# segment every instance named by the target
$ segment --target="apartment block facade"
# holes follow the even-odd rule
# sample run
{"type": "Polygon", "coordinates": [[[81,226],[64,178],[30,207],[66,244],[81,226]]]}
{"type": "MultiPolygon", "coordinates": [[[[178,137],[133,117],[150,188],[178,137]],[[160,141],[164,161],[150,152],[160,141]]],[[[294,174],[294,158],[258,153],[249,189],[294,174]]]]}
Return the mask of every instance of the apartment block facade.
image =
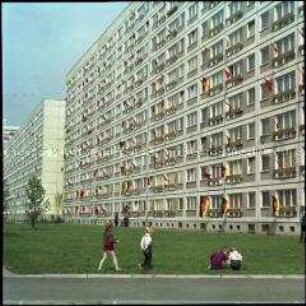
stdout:
{"type": "Polygon", "coordinates": [[[148,222],[157,227],[197,228],[210,231],[266,232],[272,229],[276,233],[298,233],[300,217],[305,208],[304,143],[305,139],[304,96],[304,5],[302,1],[221,1],[167,2],[132,2],[66,75],[67,90],[65,158],[65,204],[67,217],[83,222],[94,222],[112,218],[115,211],[121,214],[126,206],[130,210],[131,226],[141,226],[148,222]]]}
{"type": "Polygon", "coordinates": [[[53,215],[62,214],[62,210],[58,211],[55,204],[55,197],[56,193],[63,194],[64,145],[65,119],[65,100],[46,99],[37,106],[22,125],[14,138],[8,143],[6,156],[4,158],[4,178],[6,186],[9,191],[8,203],[9,209],[9,218],[16,220],[24,220],[24,204],[27,199],[25,191],[29,179],[34,175],[41,179],[45,192],[45,199],[50,201],[50,207],[45,216],[49,218],[53,215]]]}
{"type": "Polygon", "coordinates": [[[19,129],[19,127],[17,126],[7,125],[6,123],[6,119],[4,119],[3,126],[2,136],[3,152],[3,157],[6,153],[6,148],[7,144],[10,140],[11,139],[16,135],[19,129]]]}

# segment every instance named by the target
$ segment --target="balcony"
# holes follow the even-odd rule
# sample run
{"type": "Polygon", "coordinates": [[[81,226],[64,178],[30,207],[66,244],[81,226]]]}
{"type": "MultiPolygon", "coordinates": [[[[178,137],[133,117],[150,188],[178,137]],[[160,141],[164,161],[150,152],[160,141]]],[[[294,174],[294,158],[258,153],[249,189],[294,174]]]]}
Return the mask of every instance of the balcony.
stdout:
{"type": "Polygon", "coordinates": [[[240,208],[229,208],[227,211],[227,217],[230,218],[241,218],[243,214],[242,211],[242,209],[240,208]]]}
{"type": "Polygon", "coordinates": [[[286,15],[281,18],[277,20],[272,23],[272,31],[276,31],[293,22],[294,20],[294,13],[287,13],[286,15]]]}
{"type": "Polygon", "coordinates": [[[223,53],[220,53],[216,55],[209,59],[208,64],[209,67],[211,67],[221,62],[221,60],[222,62],[224,57],[223,53]]]}
{"type": "Polygon", "coordinates": [[[167,16],[169,17],[177,11],[178,8],[175,4],[169,11],[168,9],[167,16]]]}
{"type": "Polygon", "coordinates": [[[228,57],[229,56],[230,56],[238,52],[243,49],[243,45],[244,46],[242,42],[237,42],[237,43],[229,47],[226,52],[228,57]]]}
{"type": "Polygon", "coordinates": [[[289,90],[277,93],[278,94],[273,95],[273,100],[274,104],[285,102],[296,97],[296,93],[294,89],[289,89],[289,90]]]}
{"type": "Polygon", "coordinates": [[[273,177],[278,179],[285,178],[289,178],[296,177],[297,175],[297,171],[295,166],[293,167],[292,167],[276,169],[273,170],[273,177]]]}
{"type": "Polygon", "coordinates": [[[212,177],[214,178],[209,178],[207,181],[208,186],[219,186],[223,185],[223,178],[221,177],[212,177]]]}
{"type": "Polygon", "coordinates": [[[237,107],[239,108],[232,108],[229,110],[225,112],[225,116],[226,118],[230,118],[240,116],[243,114],[243,110],[242,107],[237,107]]]}
{"type": "Polygon", "coordinates": [[[223,83],[219,83],[221,84],[218,84],[209,89],[209,93],[208,94],[209,96],[213,96],[218,94],[222,92],[223,90],[223,83]]]}
{"type": "Polygon", "coordinates": [[[289,128],[276,131],[274,131],[272,136],[274,141],[286,140],[295,138],[297,133],[296,129],[293,127],[294,128],[289,128]]]}
{"type": "Polygon", "coordinates": [[[233,141],[231,140],[225,145],[226,149],[231,150],[239,148],[241,148],[243,145],[242,139],[237,139],[233,141]]]}
{"type": "Polygon", "coordinates": [[[287,63],[295,58],[295,54],[294,50],[291,50],[287,52],[279,55],[278,56],[273,58],[272,61],[272,66],[275,67],[282,65],[287,63]]]}
{"type": "Polygon", "coordinates": [[[194,153],[190,153],[186,155],[186,159],[187,161],[196,159],[198,154],[196,152],[194,153]]]}
{"type": "Polygon", "coordinates": [[[227,184],[234,184],[241,183],[242,181],[242,174],[239,174],[235,175],[230,175],[226,176],[226,178],[225,179],[227,184]]]}
{"type": "Polygon", "coordinates": [[[218,115],[208,119],[209,125],[210,126],[214,126],[219,124],[223,122],[223,115],[221,114],[219,115],[218,115]]]}
{"type": "Polygon", "coordinates": [[[279,210],[279,213],[277,217],[279,218],[284,217],[293,218],[297,216],[297,207],[295,206],[287,206],[285,207],[281,206],[279,210]]]}
{"type": "Polygon", "coordinates": [[[220,33],[223,29],[224,26],[223,23],[221,23],[217,25],[216,26],[209,30],[208,35],[211,38],[215,36],[220,33]]]}
{"type": "Polygon", "coordinates": [[[167,34],[166,38],[167,42],[171,41],[173,39],[177,36],[178,32],[177,30],[175,30],[171,31],[171,32],[167,34]]]}
{"type": "Polygon", "coordinates": [[[226,80],[225,85],[226,83],[227,88],[229,88],[233,87],[242,83],[243,79],[242,75],[238,75],[234,76],[230,79],[226,80]]]}

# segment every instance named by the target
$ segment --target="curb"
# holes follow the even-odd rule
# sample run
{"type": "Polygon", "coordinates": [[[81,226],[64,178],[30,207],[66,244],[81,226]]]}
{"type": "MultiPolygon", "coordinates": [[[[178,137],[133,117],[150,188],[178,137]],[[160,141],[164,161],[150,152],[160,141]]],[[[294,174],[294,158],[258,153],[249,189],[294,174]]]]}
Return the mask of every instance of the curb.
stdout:
{"type": "Polygon", "coordinates": [[[10,278],[54,278],[68,278],[93,279],[102,278],[121,279],[305,279],[304,275],[249,275],[189,275],[174,275],[152,274],[143,275],[139,274],[28,274],[24,275],[16,274],[6,274],[4,273],[3,277],[10,278]]]}

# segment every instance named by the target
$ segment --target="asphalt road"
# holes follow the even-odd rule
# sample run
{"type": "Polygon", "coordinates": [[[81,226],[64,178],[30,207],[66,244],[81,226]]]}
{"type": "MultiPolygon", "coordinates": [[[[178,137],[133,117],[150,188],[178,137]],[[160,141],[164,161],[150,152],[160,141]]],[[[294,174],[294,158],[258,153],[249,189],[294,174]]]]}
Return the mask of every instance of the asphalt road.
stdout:
{"type": "Polygon", "coordinates": [[[207,278],[161,277],[122,277],[118,276],[114,277],[92,277],[88,278],[84,277],[73,278],[69,277],[26,277],[4,276],[3,281],[3,304],[35,305],[50,304],[68,304],[72,305],[89,304],[191,304],[218,303],[305,303],[305,278],[254,278],[250,277],[238,278],[207,278]]]}

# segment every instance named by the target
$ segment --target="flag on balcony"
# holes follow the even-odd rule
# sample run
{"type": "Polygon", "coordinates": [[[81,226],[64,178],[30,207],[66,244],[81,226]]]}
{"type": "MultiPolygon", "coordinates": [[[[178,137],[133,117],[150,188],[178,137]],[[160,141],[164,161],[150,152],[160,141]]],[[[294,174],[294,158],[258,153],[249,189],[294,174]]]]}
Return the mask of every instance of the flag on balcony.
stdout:
{"type": "Polygon", "coordinates": [[[221,178],[225,178],[227,174],[228,170],[227,172],[227,167],[225,167],[224,164],[221,168],[221,178]]]}
{"type": "Polygon", "coordinates": [[[304,33],[302,33],[299,29],[298,32],[298,46],[303,46],[304,44],[304,33]]]}
{"type": "Polygon", "coordinates": [[[164,182],[168,182],[168,178],[167,175],[163,174],[163,176],[164,182]]]}
{"type": "Polygon", "coordinates": [[[210,179],[211,175],[209,172],[209,170],[206,166],[204,169],[203,167],[203,178],[206,179],[210,179]]]}
{"type": "Polygon", "coordinates": [[[227,213],[229,208],[229,200],[227,198],[223,197],[221,208],[221,212],[224,217],[227,213]]]}
{"type": "Polygon", "coordinates": [[[265,80],[264,85],[265,89],[269,92],[273,92],[274,86],[274,80],[272,79],[266,79],[265,77],[264,82],[265,80]]]}
{"type": "Polygon", "coordinates": [[[209,78],[205,76],[203,76],[202,81],[202,90],[204,93],[208,93],[210,88],[210,85],[209,78]]]}
{"type": "Polygon", "coordinates": [[[272,53],[274,58],[279,56],[279,52],[278,45],[275,43],[274,42],[271,46],[272,53]]]}
{"type": "Polygon", "coordinates": [[[225,81],[226,81],[232,78],[233,77],[232,70],[232,66],[231,68],[229,67],[225,67],[224,69],[224,73],[225,81]]]}
{"type": "Polygon", "coordinates": [[[203,199],[203,204],[204,208],[203,215],[204,217],[208,217],[209,216],[210,204],[210,200],[208,196],[204,196],[203,199]]]}
{"type": "Polygon", "coordinates": [[[298,70],[299,78],[298,76],[298,80],[299,84],[298,82],[299,85],[304,85],[304,78],[305,80],[304,75],[304,71],[298,70]]]}
{"type": "Polygon", "coordinates": [[[76,190],[75,193],[77,200],[79,197],[79,190],[76,190]]]}
{"type": "Polygon", "coordinates": [[[279,198],[278,200],[277,196],[273,195],[272,198],[271,202],[271,206],[272,216],[273,216],[277,217],[279,214],[280,205],[279,204],[279,198]]]}

